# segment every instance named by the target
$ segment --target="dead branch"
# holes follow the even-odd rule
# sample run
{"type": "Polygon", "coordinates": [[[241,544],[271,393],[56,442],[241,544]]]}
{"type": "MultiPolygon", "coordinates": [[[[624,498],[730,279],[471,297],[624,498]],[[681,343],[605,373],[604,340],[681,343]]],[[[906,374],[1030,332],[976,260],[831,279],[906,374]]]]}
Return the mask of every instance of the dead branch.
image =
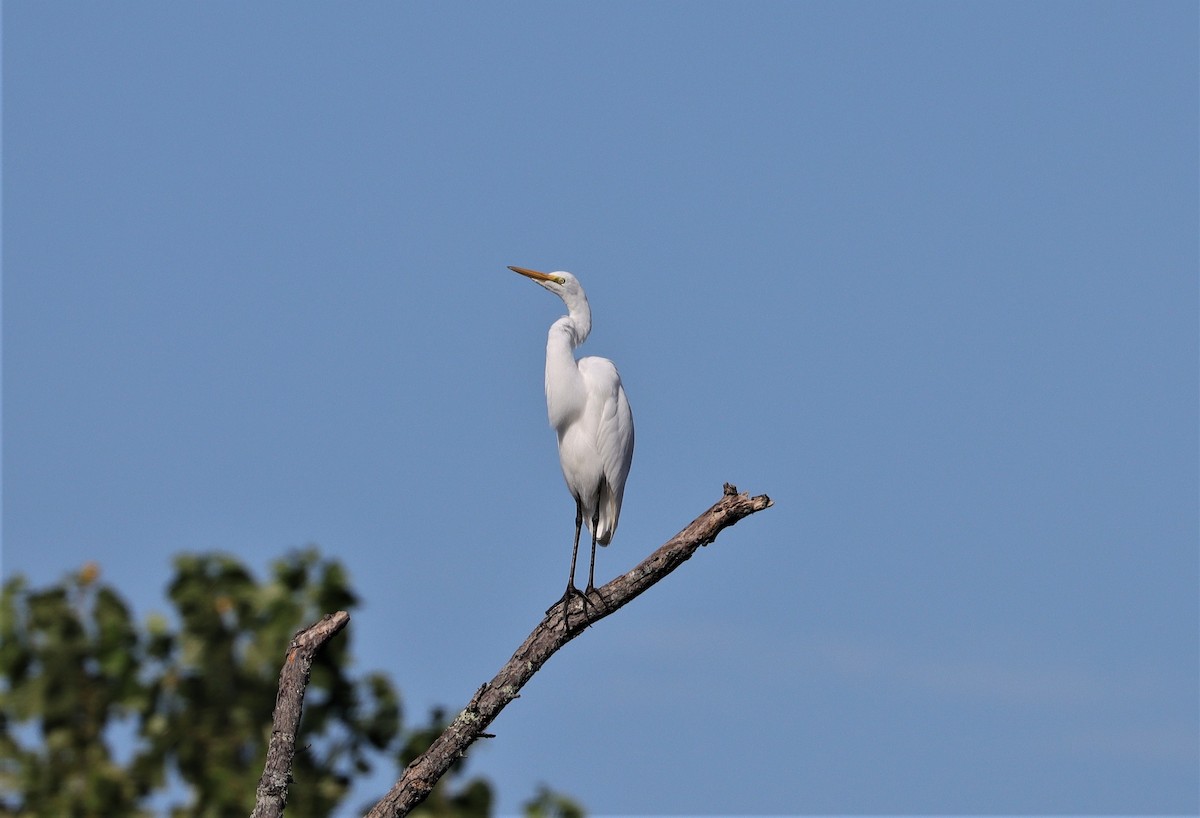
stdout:
{"type": "Polygon", "coordinates": [[[346,611],[324,615],[321,620],[296,634],[290,643],[281,673],[273,719],[273,729],[267,752],[264,770],[256,791],[256,803],[250,818],[281,818],[285,808],[291,776],[291,769],[304,696],[315,654],[321,647],[346,626],[350,618],[346,611]]]}
{"type": "Polygon", "coordinates": [[[469,703],[425,752],[411,763],[387,795],[372,808],[366,818],[399,818],[406,815],[428,795],[437,782],[477,738],[487,735],[484,731],[508,703],[518,696],[520,689],[555,652],[593,623],[613,613],[669,574],[692,555],[699,547],[711,543],[722,530],[749,515],[773,505],[769,497],[738,494],[734,486],[725,483],[722,499],[630,571],[596,590],[586,604],[577,596],[569,601],[569,627],[564,617],[564,606],[554,606],[493,679],[479,688],[469,703]]]}

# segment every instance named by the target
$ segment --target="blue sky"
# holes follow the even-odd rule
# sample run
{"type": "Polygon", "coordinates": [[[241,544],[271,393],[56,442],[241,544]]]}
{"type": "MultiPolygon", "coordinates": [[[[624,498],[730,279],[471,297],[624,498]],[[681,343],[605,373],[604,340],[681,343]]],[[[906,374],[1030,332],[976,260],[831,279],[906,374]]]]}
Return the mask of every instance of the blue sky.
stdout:
{"type": "MultiPolygon", "coordinates": [[[[312,543],[346,563],[365,602],[350,626],[360,667],[390,672],[415,719],[436,703],[456,710],[507,658],[563,587],[573,520],[541,394],[545,331],[562,304],[504,266],[573,270],[588,289],[595,324],[584,351],[616,360],[634,409],[638,442],[617,539],[598,556],[598,580],[624,572],[718,498],[725,480],[777,504],[736,526],[648,594],[557,654],[499,719],[469,768],[492,779],[510,812],[543,780],[600,813],[1195,812],[1198,808],[1198,566],[1197,9],[1194,3],[610,3],[606,4],[14,3],[4,4],[3,255],[3,569],[47,584],[93,559],[144,615],[160,609],[173,554],[223,548],[261,569],[287,549],[312,543]]],[[[361,795],[387,788],[386,770],[361,795]]]]}

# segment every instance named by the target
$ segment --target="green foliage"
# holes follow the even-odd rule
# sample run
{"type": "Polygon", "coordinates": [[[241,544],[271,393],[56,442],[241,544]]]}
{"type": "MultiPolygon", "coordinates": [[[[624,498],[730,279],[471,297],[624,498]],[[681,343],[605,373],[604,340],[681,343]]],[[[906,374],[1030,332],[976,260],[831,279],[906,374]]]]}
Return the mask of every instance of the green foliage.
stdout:
{"type": "MultiPolygon", "coordinates": [[[[260,586],[237,560],[223,555],[183,556],[176,560],[176,576],[167,589],[182,624],[177,635],[159,637],[155,652],[166,657],[150,686],[150,720],[144,733],[157,757],[171,758],[181,776],[193,789],[196,806],[177,813],[192,816],[221,816],[250,813],[270,731],[280,662],[294,632],[329,611],[354,608],[356,601],[337,562],[321,562],[314,550],[306,550],[274,563],[270,580],[260,586]]],[[[356,680],[348,674],[349,633],[343,633],[317,654],[306,695],[304,715],[297,740],[289,802],[299,814],[328,815],[345,795],[354,775],[369,769],[368,751],[385,749],[401,728],[399,698],[389,682],[375,674],[356,680]]]]}
{"type": "Polygon", "coordinates": [[[59,586],[31,593],[19,577],[7,581],[0,596],[0,791],[4,795],[4,807],[22,815],[93,816],[142,814],[137,807],[147,793],[162,782],[162,769],[139,756],[127,765],[117,764],[103,739],[108,723],[138,713],[147,700],[146,688],[138,674],[138,638],[126,606],[111,589],[93,587],[97,569],[89,565],[59,586]],[[36,751],[23,747],[13,735],[11,724],[37,720],[43,744],[36,751]],[[15,804],[7,793],[21,793],[15,804]]]}
{"type": "Polygon", "coordinates": [[[584,818],[585,812],[581,805],[564,795],[555,792],[542,784],[533,799],[529,800],[523,805],[526,818],[584,818]]]}
{"type": "MultiPolygon", "coordinates": [[[[116,590],[98,582],[99,570],[92,564],[48,589],[32,591],[20,576],[8,580],[0,594],[0,812],[18,816],[97,817],[150,815],[147,798],[164,791],[182,797],[169,810],[175,818],[223,818],[250,813],[269,738],[280,665],[293,633],[331,611],[353,609],[357,603],[342,566],[311,549],[292,553],[274,564],[267,580],[259,583],[237,559],[222,554],[180,555],[167,591],[175,616],[152,615],[139,628],[116,590]],[[119,760],[110,749],[110,728],[120,725],[133,732],[133,751],[119,760]],[[168,787],[168,775],[187,785],[168,787]]],[[[399,694],[383,674],[351,675],[350,632],[346,630],[324,646],[314,661],[296,747],[287,814],[296,818],[330,815],[341,804],[355,778],[369,771],[373,761],[390,756],[404,765],[421,753],[445,725],[441,711],[435,711],[428,725],[402,734],[399,694]]],[[[421,813],[430,816],[487,816],[494,802],[490,784],[479,778],[462,782],[461,762],[437,786],[421,813]]],[[[578,815],[542,811],[536,815],[578,815]]]]}

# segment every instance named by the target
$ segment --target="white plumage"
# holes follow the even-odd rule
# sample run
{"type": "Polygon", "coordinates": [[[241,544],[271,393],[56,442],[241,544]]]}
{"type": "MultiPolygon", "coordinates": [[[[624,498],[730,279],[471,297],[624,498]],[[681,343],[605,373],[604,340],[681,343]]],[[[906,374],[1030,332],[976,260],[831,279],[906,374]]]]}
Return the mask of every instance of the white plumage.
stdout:
{"type": "Polygon", "coordinates": [[[576,524],[571,571],[563,601],[578,593],[573,581],[581,522],[585,522],[592,534],[592,557],[586,594],[593,590],[595,545],[609,545],[616,530],[634,447],[634,429],[631,409],[615,365],[608,359],[597,357],[574,358],[574,349],[583,343],[591,331],[591,313],[585,292],[573,274],[562,271],[547,274],[524,268],[510,267],[513,271],[528,277],[563,300],[569,313],[552,323],[547,338],[545,384],[549,422],[557,433],[560,462],[567,486],[576,502],[576,524]]]}

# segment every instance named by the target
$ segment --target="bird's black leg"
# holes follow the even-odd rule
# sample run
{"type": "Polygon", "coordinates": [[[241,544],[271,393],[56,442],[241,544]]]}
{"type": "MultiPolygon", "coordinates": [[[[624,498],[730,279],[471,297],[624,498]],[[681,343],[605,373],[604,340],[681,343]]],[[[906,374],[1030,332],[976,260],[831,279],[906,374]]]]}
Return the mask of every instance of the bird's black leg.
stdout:
{"type": "Polygon", "coordinates": [[[596,539],[596,532],[598,528],[598,509],[593,515],[591,522],[591,555],[589,569],[589,581],[586,590],[581,593],[576,590],[575,593],[580,594],[583,601],[583,609],[586,616],[592,606],[588,596],[594,591],[593,579],[595,558],[597,540],[596,539]]]}
{"type": "MultiPolygon", "coordinates": [[[[576,564],[579,539],[583,520],[582,513],[582,505],[580,500],[576,497],[576,509],[575,530],[570,573],[566,589],[563,596],[546,610],[547,615],[556,607],[561,604],[563,607],[564,629],[569,628],[569,619],[568,610],[570,601],[573,596],[584,596],[574,585],[574,576],[576,564]]],[[[586,596],[584,598],[586,607],[586,596]]]]}
{"type": "Polygon", "coordinates": [[[592,512],[592,560],[588,565],[588,589],[583,591],[583,598],[585,601],[595,588],[596,556],[596,531],[600,531],[600,505],[604,500],[605,478],[600,476],[600,485],[596,487],[596,502],[592,512]]]}
{"type": "Polygon", "coordinates": [[[603,494],[604,482],[602,477],[598,492],[594,509],[591,528],[592,533],[591,544],[591,554],[589,568],[589,580],[584,593],[585,600],[595,590],[594,585],[594,568],[596,552],[599,515],[600,502],[603,494]]]}

